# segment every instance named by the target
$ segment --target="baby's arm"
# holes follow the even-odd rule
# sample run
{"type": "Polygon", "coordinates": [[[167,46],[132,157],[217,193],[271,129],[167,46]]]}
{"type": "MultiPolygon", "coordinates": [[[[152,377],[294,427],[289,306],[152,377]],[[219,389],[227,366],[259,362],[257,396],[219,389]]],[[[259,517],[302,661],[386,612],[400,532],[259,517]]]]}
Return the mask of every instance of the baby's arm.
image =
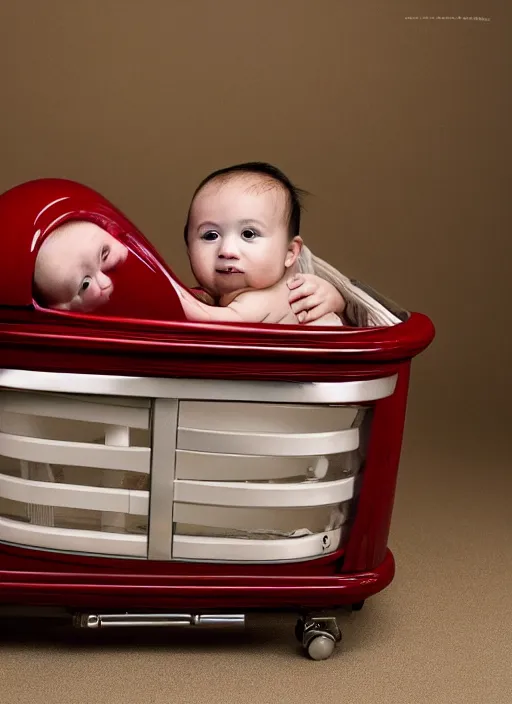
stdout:
{"type": "Polygon", "coordinates": [[[198,300],[187,291],[180,291],[182,305],[187,319],[202,322],[262,322],[270,311],[269,296],[263,291],[250,291],[242,293],[227,306],[210,306],[198,300]]]}
{"type": "Polygon", "coordinates": [[[311,274],[299,274],[288,280],[288,286],[291,291],[288,300],[293,311],[297,316],[300,323],[313,323],[329,314],[333,313],[341,317],[346,307],[346,303],[341,294],[332,284],[318,276],[311,274]]]}
{"type": "Polygon", "coordinates": [[[199,300],[193,296],[188,291],[180,290],[180,296],[183,309],[188,320],[203,322],[213,322],[217,321],[224,322],[243,322],[243,319],[236,309],[232,306],[225,307],[211,306],[199,300]]]}

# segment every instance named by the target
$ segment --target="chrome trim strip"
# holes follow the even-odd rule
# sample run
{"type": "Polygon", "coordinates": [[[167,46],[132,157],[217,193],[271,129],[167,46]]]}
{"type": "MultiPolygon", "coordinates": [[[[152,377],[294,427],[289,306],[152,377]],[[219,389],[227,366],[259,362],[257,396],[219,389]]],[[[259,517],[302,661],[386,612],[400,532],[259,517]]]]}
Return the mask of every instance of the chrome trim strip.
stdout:
{"type": "Polygon", "coordinates": [[[149,514],[148,531],[148,559],[155,560],[170,560],[172,556],[172,543],[176,442],[179,402],[174,399],[156,399],[153,404],[151,428],[151,480],[149,514]]]}

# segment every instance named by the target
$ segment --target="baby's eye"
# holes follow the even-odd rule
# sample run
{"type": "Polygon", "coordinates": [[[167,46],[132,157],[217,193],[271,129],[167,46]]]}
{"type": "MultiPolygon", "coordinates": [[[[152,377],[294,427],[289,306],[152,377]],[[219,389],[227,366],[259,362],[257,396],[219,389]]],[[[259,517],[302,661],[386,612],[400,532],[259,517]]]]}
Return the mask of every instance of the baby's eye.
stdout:
{"type": "Polygon", "coordinates": [[[104,262],[108,257],[110,253],[110,247],[106,246],[102,248],[101,255],[101,261],[104,262]]]}
{"type": "Polygon", "coordinates": [[[79,290],[79,294],[84,293],[89,287],[92,281],[92,277],[86,276],[88,277],[85,277],[80,286],[79,290]]]}
{"type": "Polygon", "coordinates": [[[249,228],[247,228],[242,231],[242,235],[243,239],[247,240],[251,240],[256,238],[258,236],[256,232],[249,228]]]}
{"type": "Polygon", "coordinates": [[[208,231],[203,234],[201,238],[204,240],[208,241],[212,241],[216,240],[219,236],[219,234],[215,231],[208,231]]]}

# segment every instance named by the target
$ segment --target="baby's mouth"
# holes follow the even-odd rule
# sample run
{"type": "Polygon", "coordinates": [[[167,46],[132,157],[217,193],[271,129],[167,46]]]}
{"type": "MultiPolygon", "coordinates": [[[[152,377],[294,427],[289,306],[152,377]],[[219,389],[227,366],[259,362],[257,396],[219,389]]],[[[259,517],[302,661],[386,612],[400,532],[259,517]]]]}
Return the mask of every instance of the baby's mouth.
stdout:
{"type": "Polygon", "coordinates": [[[228,267],[225,267],[221,269],[216,269],[217,273],[224,274],[237,274],[243,273],[241,270],[236,267],[232,266],[228,267]]]}

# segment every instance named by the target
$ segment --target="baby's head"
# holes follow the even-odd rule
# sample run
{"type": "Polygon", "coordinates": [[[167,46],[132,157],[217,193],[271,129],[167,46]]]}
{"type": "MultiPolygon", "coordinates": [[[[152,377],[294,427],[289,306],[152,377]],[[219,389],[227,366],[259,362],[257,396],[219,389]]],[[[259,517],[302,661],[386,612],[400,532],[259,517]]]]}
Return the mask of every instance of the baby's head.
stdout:
{"type": "Polygon", "coordinates": [[[37,300],[49,308],[79,312],[90,312],[108,302],[113,289],[112,280],[108,274],[125,261],[128,253],[126,247],[97,225],[86,221],[70,221],[58,227],[44,240],[37,255],[34,276],[34,293],[37,300]]]}
{"type": "Polygon", "coordinates": [[[283,173],[273,166],[258,161],[225,168],[211,174],[201,182],[194,194],[190,207],[184,233],[192,270],[199,284],[213,296],[225,295],[245,288],[263,289],[273,285],[282,279],[287,271],[292,271],[301,250],[300,228],[302,191],[295,187],[283,173]]]}

